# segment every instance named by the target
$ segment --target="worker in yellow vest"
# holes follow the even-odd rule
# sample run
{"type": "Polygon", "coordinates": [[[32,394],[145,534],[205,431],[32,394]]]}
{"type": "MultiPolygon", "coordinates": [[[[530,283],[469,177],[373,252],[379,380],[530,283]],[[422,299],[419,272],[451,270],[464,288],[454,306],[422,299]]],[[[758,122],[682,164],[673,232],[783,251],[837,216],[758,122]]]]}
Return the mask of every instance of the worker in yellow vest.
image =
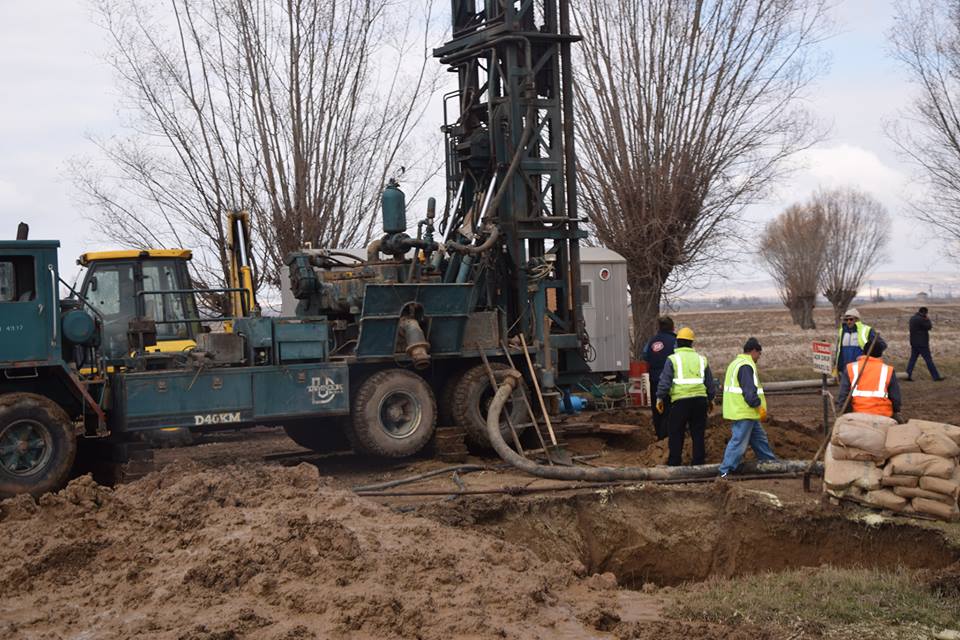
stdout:
{"type": "Polygon", "coordinates": [[[841,325],[838,330],[836,357],[834,365],[834,375],[838,377],[845,369],[848,363],[852,362],[861,356],[865,347],[875,337],[875,330],[870,326],[860,321],[860,312],[854,308],[849,308],[842,316],[841,325]]]}
{"type": "Polygon", "coordinates": [[[689,429],[693,445],[692,465],[701,465],[705,463],[705,434],[707,415],[712,409],[712,402],[716,392],[716,387],[707,359],[692,348],[694,333],[689,327],[678,330],[675,351],[666,361],[658,383],[656,409],[662,413],[668,399],[671,407],[668,419],[668,466],[680,466],[686,429],[689,429]]]}
{"type": "Polygon", "coordinates": [[[743,352],[733,360],[726,370],[723,391],[723,418],[731,421],[731,437],[727,445],[719,471],[720,477],[725,477],[739,466],[748,446],[753,449],[754,453],[759,461],[768,461],[777,459],[771,447],[766,433],[761,423],[767,421],[767,406],[763,388],[760,382],[756,364],[762,354],[762,346],[755,337],[750,337],[743,346],[743,352]]]}
{"type": "Polygon", "coordinates": [[[843,407],[848,395],[851,395],[848,410],[857,413],[865,413],[898,418],[902,402],[900,390],[893,367],[882,360],[882,355],[887,347],[885,341],[877,335],[869,354],[860,356],[856,361],[848,363],[840,377],[840,386],[837,398],[838,411],[843,407]],[[851,389],[855,380],[857,385],[851,389]]]}

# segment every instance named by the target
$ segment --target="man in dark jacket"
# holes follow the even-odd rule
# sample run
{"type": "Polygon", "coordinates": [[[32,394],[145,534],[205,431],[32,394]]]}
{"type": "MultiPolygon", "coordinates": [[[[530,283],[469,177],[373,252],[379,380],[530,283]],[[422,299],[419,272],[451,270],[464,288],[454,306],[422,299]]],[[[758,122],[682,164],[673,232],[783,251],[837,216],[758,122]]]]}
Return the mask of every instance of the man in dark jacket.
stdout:
{"type": "Polygon", "coordinates": [[[912,381],[912,373],[918,357],[922,357],[934,381],[940,381],[944,379],[939,373],[933,361],[929,346],[929,333],[932,328],[932,323],[928,316],[928,308],[920,307],[917,313],[912,316],[909,321],[909,329],[911,353],[906,369],[907,381],[912,381]]]}
{"type": "MultiPolygon", "coordinates": [[[[647,362],[652,390],[655,392],[667,359],[674,353],[676,342],[673,319],[665,316],[658,319],[658,333],[651,338],[646,345],[643,352],[643,359],[647,362]]],[[[657,439],[665,439],[668,435],[668,428],[669,400],[666,401],[663,413],[656,411],[655,402],[651,405],[653,423],[657,439]]]]}

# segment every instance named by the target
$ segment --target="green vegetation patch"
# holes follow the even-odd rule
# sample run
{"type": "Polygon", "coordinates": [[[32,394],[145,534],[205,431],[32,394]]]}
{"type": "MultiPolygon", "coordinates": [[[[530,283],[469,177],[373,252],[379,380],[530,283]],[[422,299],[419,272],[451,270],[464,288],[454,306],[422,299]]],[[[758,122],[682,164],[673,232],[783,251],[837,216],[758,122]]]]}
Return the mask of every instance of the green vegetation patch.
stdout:
{"type": "Polygon", "coordinates": [[[836,638],[856,637],[887,638],[929,638],[933,632],[946,628],[960,629],[960,597],[955,593],[937,588],[924,581],[917,572],[904,570],[894,572],[864,569],[844,569],[820,567],[740,577],[735,579],[713,578],[705,582],[676,589],[666,615],[675,618],[712,622],[729,625],[751,624],[770,625],[793,630],[802,638],[810,634],[836,638]]]}

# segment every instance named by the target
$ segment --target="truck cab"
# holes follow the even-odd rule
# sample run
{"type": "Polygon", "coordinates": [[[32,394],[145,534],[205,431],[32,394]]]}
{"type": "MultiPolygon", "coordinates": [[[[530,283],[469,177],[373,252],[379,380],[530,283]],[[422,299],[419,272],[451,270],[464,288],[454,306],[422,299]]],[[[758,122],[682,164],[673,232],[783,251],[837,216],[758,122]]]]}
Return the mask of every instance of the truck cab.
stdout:
{"type": "Polygon", "coordinates": [[[103,329],[101,350],[107,360],[121,359],[129,353],[127,332],[130,321],[135,318],[146,318],[156,322],[157,333],[155,346],[148,347],[147,351],[178,352],[194,348],[200,329],[197,306],[187,264],[193,255],[187,249],[148,249],[93,252],[83,254],[77,262],[87,268],[80,291],[81,297],[88,301],[102,316],[103,329]]]}

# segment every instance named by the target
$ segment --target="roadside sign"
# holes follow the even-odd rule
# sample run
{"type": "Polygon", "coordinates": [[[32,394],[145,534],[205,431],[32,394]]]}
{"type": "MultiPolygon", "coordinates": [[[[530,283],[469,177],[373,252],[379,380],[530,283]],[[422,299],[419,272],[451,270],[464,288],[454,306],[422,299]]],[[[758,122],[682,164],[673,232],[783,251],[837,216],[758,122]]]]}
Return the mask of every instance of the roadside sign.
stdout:
{"type": "Polygon", "coordinates": [[[814,370],[825,375],[830,375],[833,370],[833,365],[834,361],[833,356],[832,344],[828,342],[822,342],[814,341],[812,344],[813,366],[814,370]]]}

